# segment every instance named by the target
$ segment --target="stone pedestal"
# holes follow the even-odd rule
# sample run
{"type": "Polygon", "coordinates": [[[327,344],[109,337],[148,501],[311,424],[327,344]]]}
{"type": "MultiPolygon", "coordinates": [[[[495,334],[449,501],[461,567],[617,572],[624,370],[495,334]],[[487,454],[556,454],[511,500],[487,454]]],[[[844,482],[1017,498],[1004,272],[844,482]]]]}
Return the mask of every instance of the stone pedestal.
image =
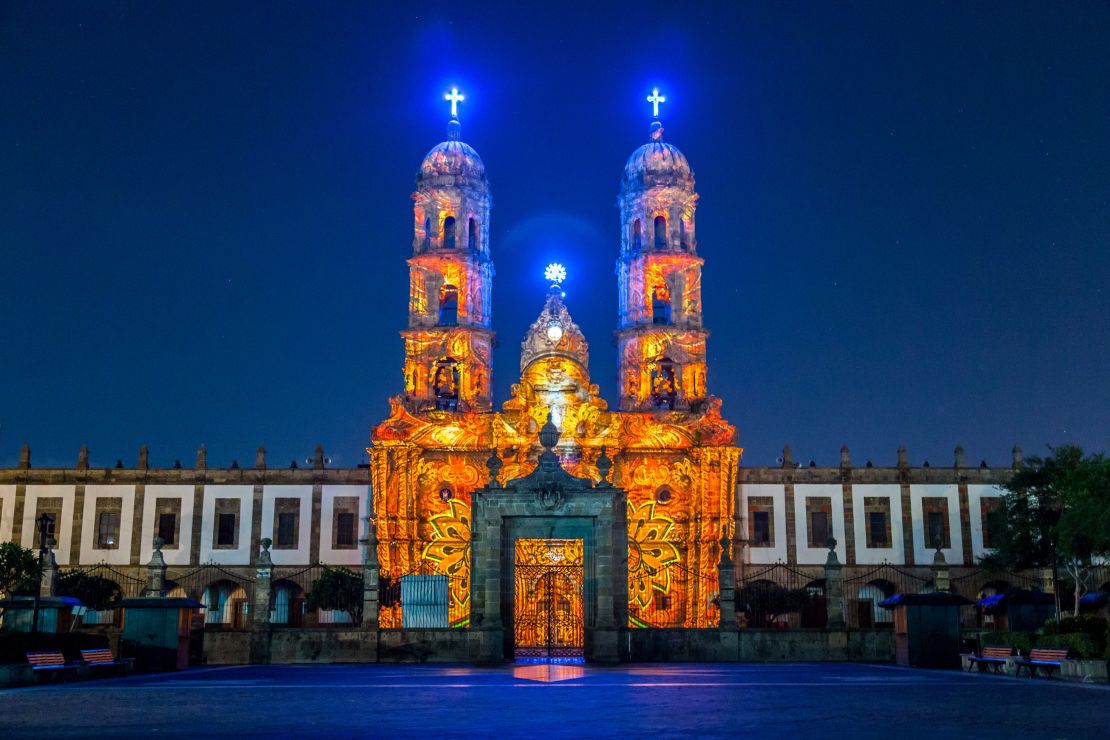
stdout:
{"type": "Polygon", "coordinates": [[[835,551],[835,540],[831,540],[829,554],[825,566],[827,625],[828,630],[841,630],[846,628],[844,582],[842,568],[835,551]]]}
{"type": "Polygon", "coordinates": [[[718,566],[719,594],[718,598],[720,615],[719,628],[723,630],[733,630],[738,629],[735,604],[735,571],[732,559],[729,554],[729,542],[726,536],[722,536],[721,543],[721,556],[718,566]]]}
{"type": "Polygon", "coordinates": [[[273,565],[269,551],[272,541],[268,538],[263,538],[260,543],[261,549],[256,564],[256,579],[253,601],[251,605],[249,661],[253,664],[269,664],[271,656],[271,626],[270,617],[272,594],[272,571],[273,565]]]}

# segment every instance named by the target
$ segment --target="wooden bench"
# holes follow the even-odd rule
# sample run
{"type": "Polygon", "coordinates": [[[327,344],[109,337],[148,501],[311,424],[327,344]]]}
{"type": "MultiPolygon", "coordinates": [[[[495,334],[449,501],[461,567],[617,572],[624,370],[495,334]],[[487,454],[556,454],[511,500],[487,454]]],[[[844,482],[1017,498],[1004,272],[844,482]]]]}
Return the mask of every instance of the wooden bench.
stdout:
{"type": "Polygon", "coordinates": [[[134,659],[116,659],[109,648],[102,648],[100,649],[87,649],[81,650],[81,655],[84,662],[92,667],[130,667],[134,659]]]}
{"type": "Polygon", "coordinates": [[[1004,646],[984,646],[979,656],[974,655],[968,656],[969,661],[968,670],[970,672],[977,664],[981,670],[987,666],[992,667],[995,673],[999,673],[1013,654],[1013,648],[1004,646]]]}
{"type": "Polygon", "coordinates": [[[27,652],[26,657],[34,672],[46,674],[55,673],[62,675],[67,671],[77,671],[77,664],[66,662],[61,651],[42,651],[40,652],[27,652]]]}
{"type": "Polygon", "coordinates": [[[1020,675],[1022,667],[1028,668],[1030,677],[1035,677],[1037,670],[1043,670],[1047,678],[1051,677],[1052,671],[1060,669],[1063,660],[1067,659],[1069,650],[1065,648],[1032,648],[1028,659],[1019,658],[1014,661],[1017,668],[1017,675],[1020,675]]]}

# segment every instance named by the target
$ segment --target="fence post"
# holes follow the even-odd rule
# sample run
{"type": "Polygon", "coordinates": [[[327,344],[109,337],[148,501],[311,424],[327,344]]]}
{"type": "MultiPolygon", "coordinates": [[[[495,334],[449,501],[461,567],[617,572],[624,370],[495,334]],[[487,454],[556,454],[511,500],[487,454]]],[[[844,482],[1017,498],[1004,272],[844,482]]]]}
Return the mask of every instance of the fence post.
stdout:
{"type": "Polygon", "coordinates": [[[934,590],[938,592],[947,592],[951,587],[949,566],[943,553],[939,545],[935,551],[932,569],[934,573],[934,590]]]}
{"type": "Polygon", "coordinates": [[[46,539],[46,547],[42,561],[42,568],[39,586],[39,593],[40,597],[52,597],[56,595],[57,574],[58,570],[57,563],[53,550],[54,542],[52,539],[46,539]]]}
{"type": "Polygon", "coordinates": [[[269,550],[272,543],[271,538],[262,538],[260,542],[261,549],[256,562],[256,577],[253,602],[251,606],[250,633],[250,663],[255,664],[269,664],[271,660],[271,627],[270,618],[273,565],[269,550]]]}
{"type": "Polygon", "coordinates": [[[362,629],[375,630],[379,628],[379,588],[380,566],[377,549],[378,545],[375,521],[371,512],[366,515],[366,535],[361,541],[363,548],[363,594],[362,629]]]}
{"type": "Polygon", "coordinates": [[[719,628],[733,630],[738,629],[735,601],[735,568],[729,552],[729,541],[726,533],[720,539],[721,549],[721,554],[718,566],[719,586],[719,605],[720,615],[719,628]]]}
{"type": "Polygon", "coordinates": [[[154,550],[150,561],[147,566],[147,584],[144,596],[151,597],[165,597],[165,589],[166,564],[162,552],[164,540],[156,536],[153,541],[154,550]]]}
{"type": "Polygon", "coordinates": [[[827,628],[837,630],[846,629],[843,572],[835,550],[837,544],[835,538],[829,538],[828,546],[829,552],[824,568],[826,585],[826,596],[827,628]]]}

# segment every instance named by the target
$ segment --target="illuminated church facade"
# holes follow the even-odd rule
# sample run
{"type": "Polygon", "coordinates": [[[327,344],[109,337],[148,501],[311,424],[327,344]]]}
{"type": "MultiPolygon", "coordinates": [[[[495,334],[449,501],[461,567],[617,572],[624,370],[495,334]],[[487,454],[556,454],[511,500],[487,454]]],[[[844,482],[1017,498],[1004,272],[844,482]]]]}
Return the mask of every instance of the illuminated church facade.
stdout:
{"type": "MultiPolygon", "coordinates": [[[[662,123],[652,122],[649,141],[634,151],[625,166],[620,196],[621,246],[616,271],[620,310],[616,329],[620,396],[616,409],[610,408],[589,376],[589,344],[573,319],[560,286],[564,274],[560,265],[549,266],[550,290],[520,346],[520,377],[497,411],[490,395],[492,333],[490,307],[494,273],[489,246],[490,191],[483,161],[461,138],[459,120],[451,119],[447,140],[433,148],[421,162],[415,190],[408,326],[404,331],[404,392],[391,399],[391,416],[373,429],[370,456],[382,573],[445,572],[450,578],[452,624],[469,621],[471,492],[490,481],[491,454],[498,486],[526,476],[538,465],[540,432],[548,417],[560,434],[555,450],[563,469],[579,478],[601,482],[597,461],[605,454],[612,462],[611,483],[626,493],[627,521],[628,620],[635,625],[665,624],[704,628],[716,623],[717,570],[722,537],[731,542],[734,530],[734,497],[740,453],[735,428],[721,417],[721,401],[708,392],[701,291],[702,259],[697,255],[694,176],[685,155],[663,139],[662,123]]],[[[382,626],[400,625],[401,613],[385,608],[382,626]]]]}

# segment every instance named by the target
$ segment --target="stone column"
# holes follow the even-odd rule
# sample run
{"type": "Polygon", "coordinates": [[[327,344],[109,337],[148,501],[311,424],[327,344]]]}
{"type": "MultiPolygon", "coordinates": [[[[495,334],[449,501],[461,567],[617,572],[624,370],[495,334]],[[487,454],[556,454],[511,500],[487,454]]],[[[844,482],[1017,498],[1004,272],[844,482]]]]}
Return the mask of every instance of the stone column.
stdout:
{"type": "Polygon", "coordinates": [[[729,552],[729,542],[727,536],[723,535],[721,539],[721,554],[718,566],[719,586],[719,603],[720,615],[719,628],[723,630],[733,630],[738,629],[738,622],[736,617],[735,598],[735,568],[729,552]]]}
{"type": "Polygon", "coordinates": [[[58,568],[55,556],[53,550],[55,543],[53,539],[49,539],[46,543],[46,548],[42,558],[42,569],[40,578],[39,591],[40,597],[51,597],[56,596],[56,588],[58,568]]]}
{"type": "Polygon", "coordinates": [[[271,660],[271,627],[270,618],[272,587],[272,561],[269,551],[272,542],[271,538],[262,538],[260,542],[261,550],[256,561],[256,578],[253,602],[251,606],[250,633],[250,663],[255,664],[269,664],[271,660]]]}
{"type": "Polygon", "coordinates": [[[380,567],[378,556],[378,540],[376,532],[376,523],[371,512],[365,517],[366,525],[366,535],[361,541],[363,552],[363,605],[361,625],[364,630],[377,630],[379,626],[379,589],[380,567]]]}
{"type": "Polygon", "coordinates": [[[165,597],[165,589],[166,563],[163,556],[162,549],[164,542],[161,537],[154,537],[153,544],[154,550],[150,561],[147,566],[147,585],[144,595],[150,597],[165,597]]]}
{"type": "Polygon", "coordinates": [[[826,591],[827,628],[831,630],[842,630],[846,628],[845,613],[844,584],[842,568],[835,551],[836,543],[835,539],[829,538],[829,553],[824,568],[825,573],[826,591]]]}
{"type": "Polygon", "coordinates": [[[934,556],[932,568],[934,575],[934,590],[938,592],[947,592],[950,587],[950,578],[949,567],[941,548],[937,546],[934,556]]]}

